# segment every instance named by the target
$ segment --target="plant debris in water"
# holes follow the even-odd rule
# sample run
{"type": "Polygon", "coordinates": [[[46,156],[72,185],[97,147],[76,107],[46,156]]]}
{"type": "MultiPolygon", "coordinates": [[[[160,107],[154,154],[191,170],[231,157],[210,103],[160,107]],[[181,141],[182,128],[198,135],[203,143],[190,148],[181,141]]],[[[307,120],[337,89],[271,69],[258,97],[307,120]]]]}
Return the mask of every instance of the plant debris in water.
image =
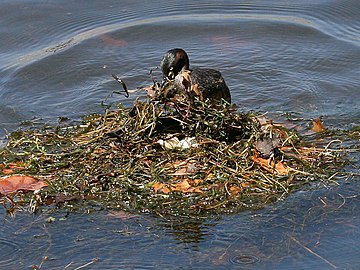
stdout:
{"type": "Polygon", "coordinates": [[[132,107],[126,108],[121,105],[116,109],[100,115],[92,115],[84,118],[82,124],[71,126],[62,125],[12,132],[7,144],[0,152],[0,202],[9,209],[27,206],[33,211],[42,205],[62,205],[70,208],[80,205],[87,207],[99,206],[115,209],[124,209],[163,214],[196,214],[206,211],[236,211],[240,209],[259,206],[282,198],[298,187],[314,181],[327,183],[335,179],[344,164],[343,151],[330,149],[331,141],[321,146],[310,145],[296,133],[263,117],[250,113],[241,113],[233,106],[224,101],[214,106],[195,97],[182,97],[170,94],[171,85],[162,86],[156,85],[147,89],[151,100],[143,101],[137,100],[132,107]],[[10,180],[17,182],[12,189],[2,184],[10,180]],[[29,182],[27,187],[20,184],[25,176],[29,182]],[[35,192],[28,193],[24,192],[33,189],[38,188],[35,192]]]}

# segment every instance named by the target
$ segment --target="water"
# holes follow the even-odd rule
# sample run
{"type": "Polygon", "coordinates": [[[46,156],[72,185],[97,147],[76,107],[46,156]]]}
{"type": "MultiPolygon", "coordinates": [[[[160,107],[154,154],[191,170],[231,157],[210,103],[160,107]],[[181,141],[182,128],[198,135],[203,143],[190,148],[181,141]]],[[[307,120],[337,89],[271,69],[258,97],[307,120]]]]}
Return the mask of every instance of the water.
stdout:
{"type": "MultiPolygon", "coordinates": [[[[296,1],[209,1],[202,3],[187,1],[66,1],[5,1],[0,2],[0,145],[6,134],[25,122],[56,123],[59,116],[78,120],[82,115],[103,111],[102,101],[132,104],[135,98],[145,94],[139,93],[128,98],[118,95],[108,96],[120,87],[110,75],[115,72],[132,88],[153,83],[148,71],[154,68],[153,77],[160,79],[160,72],[156,69],[164,52],[171,48],[181,47],[187,50],[192,65],[214,67],[221,71],[232,93],[232,99],[241,109],[265,112],[278,116],[285,112],[291,112],[306,119],[322,116],[327,127],[349,129],[360,123],[360,65],[360,1],[303,0],[296,1]]],[[[352,181],[333,188],[299,192],[282,202],[264,209],[194,221],[178,219],[167,220],[151,216],[128,216],[124,213],[112,215],[102,212],[90,215],[68,214],[56,211],[37,215],[18,214],[14,219],[5,215],[1,208],[0,253],[0,267],[6,269],[29,269],[34,264],[39,265],[46,255],[49,259],[43,262],[43,269],[72,269],[89,263],[86,269],[190,268],[197,269],[333,269],[335,265],[340,269],[356,269],[360,263],[358,181],[352,181]],[[57,219],[52,223],[45,222],[50,215],[57,219]]]]}

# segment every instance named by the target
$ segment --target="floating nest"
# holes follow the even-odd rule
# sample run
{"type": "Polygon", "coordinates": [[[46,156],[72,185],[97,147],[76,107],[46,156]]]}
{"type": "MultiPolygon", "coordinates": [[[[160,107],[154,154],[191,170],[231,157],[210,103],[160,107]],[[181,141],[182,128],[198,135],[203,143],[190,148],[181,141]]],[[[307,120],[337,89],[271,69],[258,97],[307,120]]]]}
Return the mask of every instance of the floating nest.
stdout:
{"type": "Polygon", "coordinates": [[[187,94],[185,98],[170,94],[171,85],[167,85],[167,91],[156,85],[147,89],[152,98],[145,101],[137,100],[132,107],[126,108],[121,105],[116,109],[97,115],[86,116],[80,124],[72,125],[47,126],[40,129],[30,129],[13,132],[9,137],[8,143],[0,152],[0,159],[2,179],[17,175],[30,177],[45,184],[34,192],[25,192],[27,188],[19,188],[10,192],[2,192],[0,202],[9,209],[28,207],[33,211],[44,205],[54,205],[77,209],[100,209],[107,208],[163,214],[192,215],[212,211],[229,212],[249,208],[259,207],[286,197],[291,192],[312,182],[327,184],[336,180],[346,162],[343,149],[330,149],[335,140],[313,145],[301,138],[297,132],[253,113],[243,113],[224,101],[210,107],[208,102],[187,94]]]}

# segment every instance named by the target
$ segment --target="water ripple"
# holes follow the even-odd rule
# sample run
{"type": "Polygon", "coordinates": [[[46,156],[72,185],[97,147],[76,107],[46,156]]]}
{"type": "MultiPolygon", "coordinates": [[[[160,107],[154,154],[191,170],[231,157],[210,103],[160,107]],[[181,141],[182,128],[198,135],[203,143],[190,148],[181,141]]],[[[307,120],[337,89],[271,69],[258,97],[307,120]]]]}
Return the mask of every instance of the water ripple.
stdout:
{"type": "Polygon", "coordinates": [[[21,250],[20,246],[14,242],[8,241],[10,240],[0,238],[0,268],[9,264],[13,263],[18,260],[18,257],[19,253],[21,250]]]}
{"type": "Polygon", "coordinates": [[[84,30],[70,38],[59,40],[55,43],[50,45],[45,48],[38,49],[14,58],[7,63],[3,64],[5,69],[12,68],[17,68],[19,67],[41,59],[48,56],[50,52],[55,52],[59,49],[67,49],[85,40],[114,31],[119,31],[119,30],[136,26],[160,23],[174,23],[178,21],[183,22],[191,21],[193,24],[210,21],[215,19],[218,23],[230,21],[230,22],[234,22],[234,20],[254,20],[269,21],[294,23],[303,25],[307,27],[311,26],[315,28],[318,26],[313,22],[299,17],[287,16],[289,15],[277,16],[263,14],[261,16],[253,14],[251,15],[228,14],[219,13],[215,14],[200,14],[195,18],[191,15],[164,16],[160,17],[149,18],[131,21],[106,25],[84,30]]]}
{"type": "Polygon", "coordinates": [[[254,264],[259,261],[259,258],[256,257],[252,255],[248,255],[244,254],[242,255],[237,255],[233,257],[230,258],[230,262],[236,265],[243,265],[254,264]]]}

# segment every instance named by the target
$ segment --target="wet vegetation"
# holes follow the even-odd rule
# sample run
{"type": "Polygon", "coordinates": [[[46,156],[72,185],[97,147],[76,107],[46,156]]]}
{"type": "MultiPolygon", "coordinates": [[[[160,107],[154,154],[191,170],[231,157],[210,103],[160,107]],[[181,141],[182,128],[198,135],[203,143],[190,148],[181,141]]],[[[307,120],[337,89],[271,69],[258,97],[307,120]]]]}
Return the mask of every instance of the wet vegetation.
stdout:
{"type": "Polygon", "coordinates": [[[346,151],[359,151],[355,145],[359,140],[359,130],[336,132],[327,131],[319,120],[314,122],[312,137],[307,138],[299,135],[295,128],[289,129],[282,124],[275,124],[264,116],[243,112],[224,101],[214,104],[189,94],[181,95],[172,92],[171,84],[160,88],[157,84],[147,89],[150,97],[147,101],[137,100],[132,107],[126,108],[120,104],[117,109],[107,110],[104,114],[85,116],[81,123],[70,125],[63,124],[15,131],[9,136],[7,145],[0,151],[0,183],[1,203],[10,211],[20,207],[35,211],[41,207],[47,205],[89,210],[106,208],[155,213],[161,215],[170,214],[191,216],[211,211],[220,212],[230,212],[259,207],[286,197],[291,192],[315,184],[331,185],[340,179],[351,177],[351,173],[345,170],[346,165],[352,165],[346,151]],[[349,143],[344,147],[341,139],[346,137],[349,143]]]}

